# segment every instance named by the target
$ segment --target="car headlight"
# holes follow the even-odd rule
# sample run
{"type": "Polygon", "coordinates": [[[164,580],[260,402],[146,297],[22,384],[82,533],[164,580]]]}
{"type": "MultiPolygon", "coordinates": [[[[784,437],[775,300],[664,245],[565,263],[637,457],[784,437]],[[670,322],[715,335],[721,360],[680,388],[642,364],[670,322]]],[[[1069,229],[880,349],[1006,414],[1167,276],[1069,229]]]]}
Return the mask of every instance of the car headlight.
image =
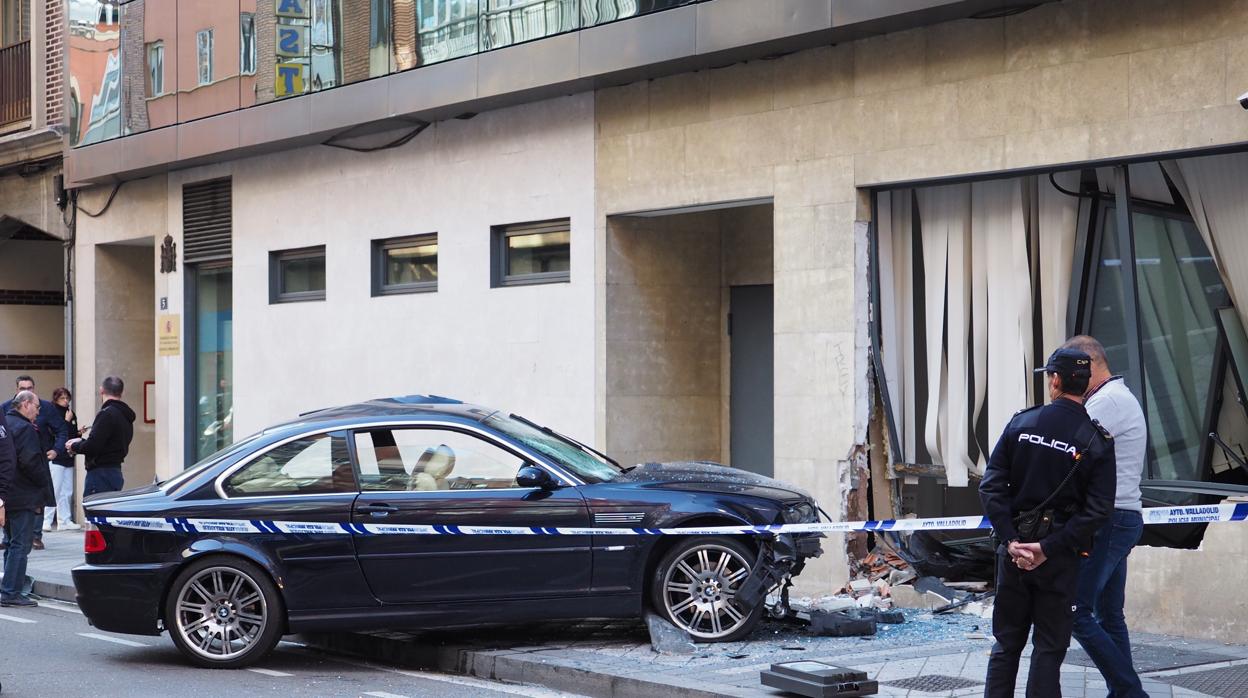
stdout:
{"type": "Polygon", "coordinates": [[[818,521],[818,514],[816,508],[812,502],[805,501],[785,506],[782,514],[784,522],[789,524],[808,523],[814,523],[818,521]]]}

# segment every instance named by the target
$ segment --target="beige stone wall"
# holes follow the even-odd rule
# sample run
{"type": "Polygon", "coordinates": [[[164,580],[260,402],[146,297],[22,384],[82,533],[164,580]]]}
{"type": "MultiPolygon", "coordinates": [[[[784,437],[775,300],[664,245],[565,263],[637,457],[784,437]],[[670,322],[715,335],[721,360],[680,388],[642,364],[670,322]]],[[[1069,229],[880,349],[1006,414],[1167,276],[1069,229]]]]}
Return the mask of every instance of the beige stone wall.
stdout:
{"type": "MultiPolygon", "coordinates": [[[[606,247],[606,217],[623,212],[773,196],[776,315],[776,474],[814,491],[828,511],[838,511],[848,483],[848,463],[866,437],[868,399],[864,232],[854,221],[869,216],[857,188],[887,183],[992,172],[1248,142],[1248,117],[1235,102],[1248,85],[1248,0],[1066,0],[1003,19],[957,21],[788,55],[600,90],[597,94],[596,204],[600,246],[606,247]]],[[[843,583],[845,570],[834,540],[828,541],[834,559],[802,576],[804,585],[828,592],[843,583]]],[[[600,350],[611,323],[604,304],[599,304],[600,350]]],[[[612,424],[602,421],[609,443],[612,424]]]]}

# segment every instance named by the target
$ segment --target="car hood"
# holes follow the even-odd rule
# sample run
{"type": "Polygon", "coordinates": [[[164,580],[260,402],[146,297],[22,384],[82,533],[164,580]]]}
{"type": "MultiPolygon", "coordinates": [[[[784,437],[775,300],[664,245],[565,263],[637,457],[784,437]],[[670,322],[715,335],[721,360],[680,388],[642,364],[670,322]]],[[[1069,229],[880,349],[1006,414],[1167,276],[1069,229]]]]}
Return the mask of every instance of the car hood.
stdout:
{"type": "Polygon", "coordinates": [[[615,482],[623,484],[643,484],[673,489],[706,491],[745,492],[753,491],[758,494],[790,499],[799,497],[812,499],[809,494],[797,487],[769,477],[707,461],[685,461],[683,462],[645,463],[634,466],[619,476],[615,482]]]}

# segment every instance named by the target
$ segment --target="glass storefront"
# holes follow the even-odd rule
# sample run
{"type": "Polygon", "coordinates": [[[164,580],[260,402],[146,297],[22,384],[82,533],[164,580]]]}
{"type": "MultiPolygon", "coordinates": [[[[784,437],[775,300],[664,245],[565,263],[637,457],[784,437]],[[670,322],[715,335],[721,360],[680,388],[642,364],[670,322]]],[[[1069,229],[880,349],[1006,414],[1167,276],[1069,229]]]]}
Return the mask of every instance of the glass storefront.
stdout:
{"type": "Polygon", "coordinates": [[[71,146],[80,146],[338,86],[704,0],[211,0],[76,0],[69,4],[69,47],[71,146]]]}
{"type": "Polygon", "coordinates": [[[192,306],[194,313],[195,352],[193,356],[194,416],[193,431],[194,443],[188,446],[193,462],[233,443],[232,366],[233,358],[232,335],[232,267],[200,265],[189,271],[193,276],[192,306]]]}

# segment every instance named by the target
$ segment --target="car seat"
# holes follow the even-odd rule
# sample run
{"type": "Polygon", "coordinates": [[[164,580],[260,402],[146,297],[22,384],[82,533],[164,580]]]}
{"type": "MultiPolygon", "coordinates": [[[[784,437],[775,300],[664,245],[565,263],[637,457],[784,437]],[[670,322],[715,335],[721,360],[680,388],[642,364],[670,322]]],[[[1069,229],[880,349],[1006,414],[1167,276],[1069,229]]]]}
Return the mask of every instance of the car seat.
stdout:
{"type": "Polygon", "coordinates": [[[445,479],[453,471],[456,457],[450,447],[444,444],[434,447],[426,448],[415,464],[409,477],[408,486],[408,491],[431,491],[449,489],[445,479]]]}

